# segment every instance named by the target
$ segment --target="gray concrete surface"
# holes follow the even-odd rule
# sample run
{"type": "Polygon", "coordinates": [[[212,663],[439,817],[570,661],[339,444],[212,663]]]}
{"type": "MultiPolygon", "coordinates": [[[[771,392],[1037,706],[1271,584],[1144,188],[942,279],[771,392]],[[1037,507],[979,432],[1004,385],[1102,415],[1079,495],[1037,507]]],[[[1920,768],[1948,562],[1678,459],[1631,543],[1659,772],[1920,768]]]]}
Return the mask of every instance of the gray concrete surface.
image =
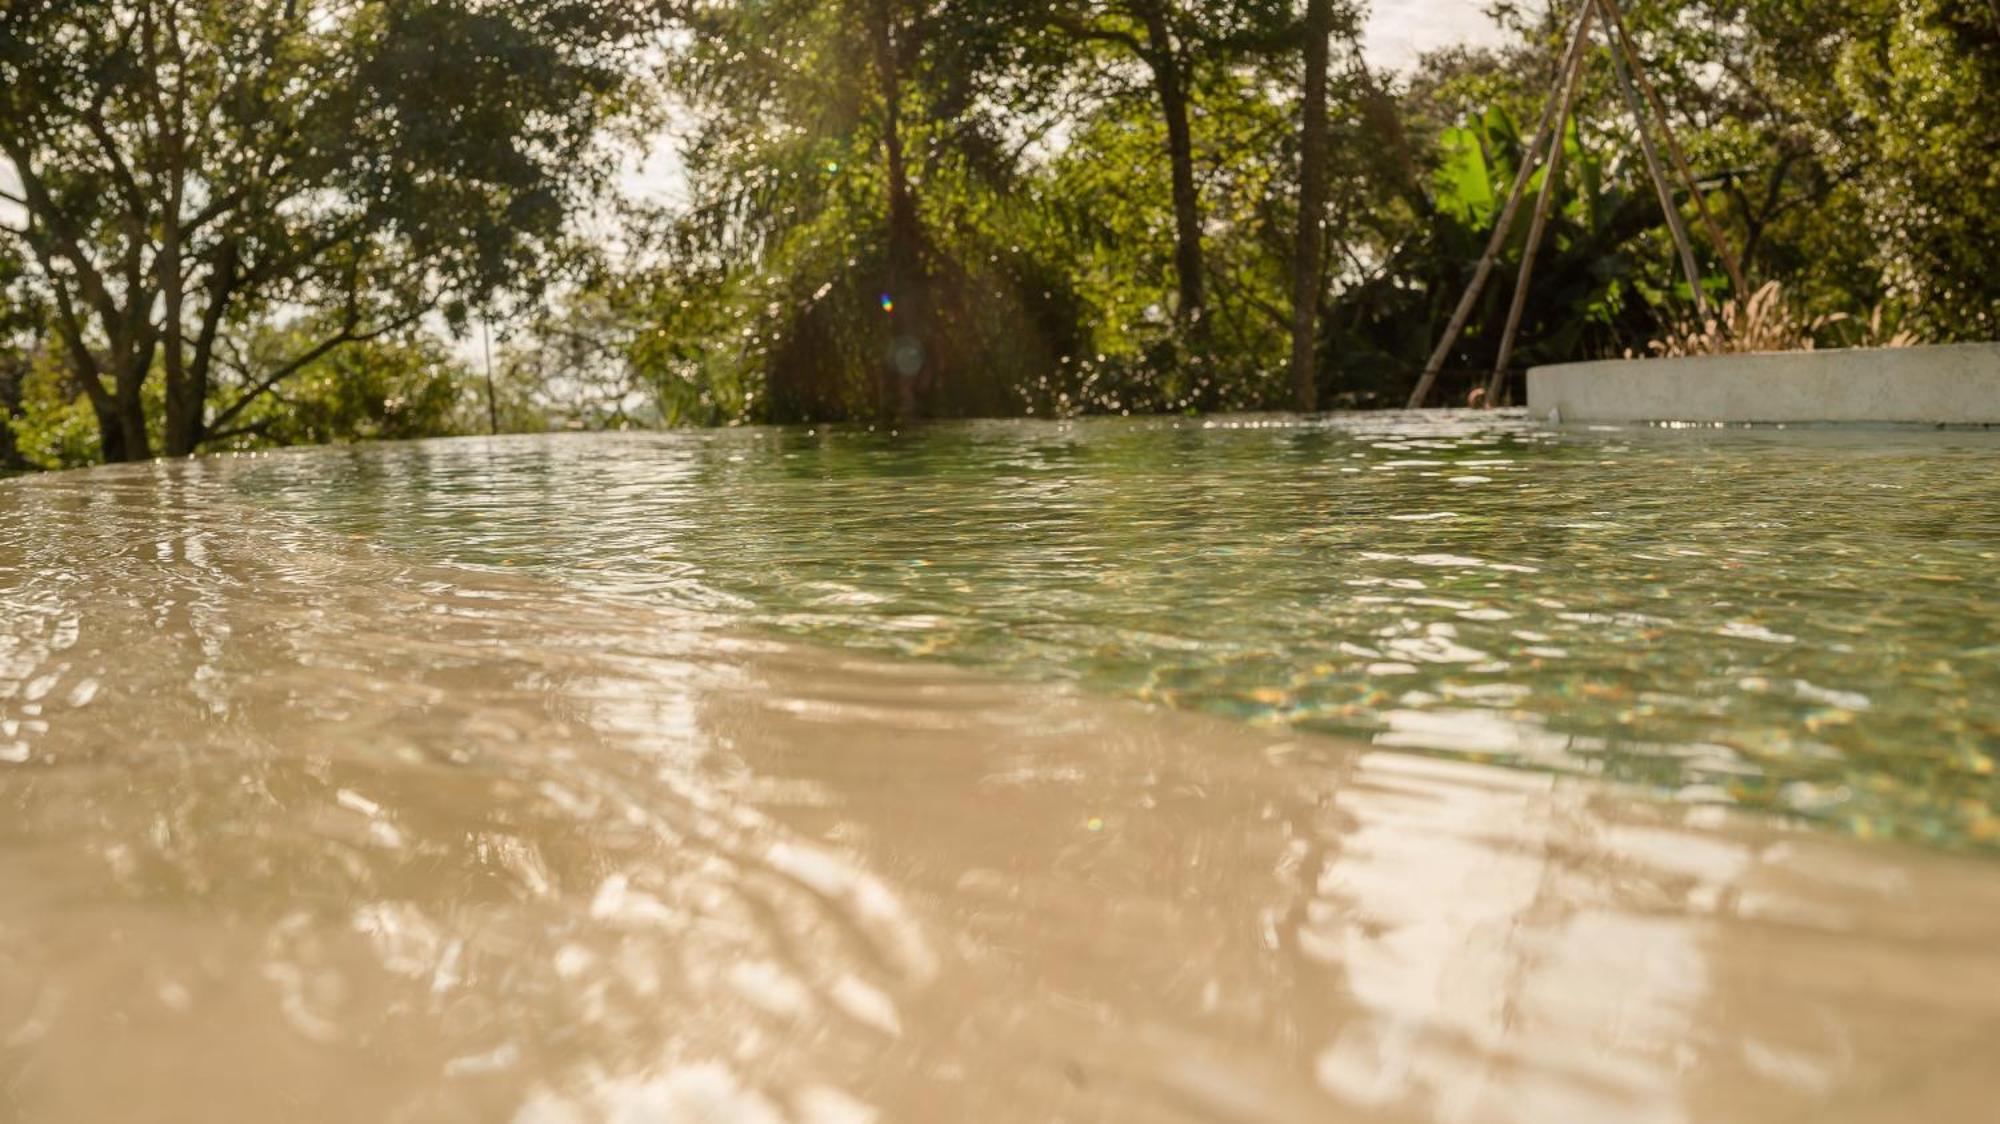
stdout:
{"type": "Polygon", "coordinates": [[[1862,349],[1601,361],[1538,367],[1528,371],[1528,406],[1534,419],[1547,421],[1554,410],[1561,422],[1716,422],[1761,423],[1857,422],[2000,425],[2000,342],[1892,349],[1862,349]]]}

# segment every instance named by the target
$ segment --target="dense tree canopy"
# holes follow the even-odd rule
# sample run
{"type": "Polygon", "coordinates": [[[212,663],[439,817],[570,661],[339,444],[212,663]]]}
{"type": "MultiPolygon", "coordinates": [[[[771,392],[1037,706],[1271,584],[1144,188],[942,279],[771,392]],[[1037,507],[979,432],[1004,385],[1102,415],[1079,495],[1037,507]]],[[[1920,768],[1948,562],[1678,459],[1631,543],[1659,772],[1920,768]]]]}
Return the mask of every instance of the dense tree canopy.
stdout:
{"type": "MultiPolygon", "coordinates": [[[[424,0],[412,3],[150,0],[71,5],[19,0],[0,20],[0,465],[53,464],[237,446],[511,426],[685,424],[1397,404],[1407,392],[1498,221],[1578,7],[1499,8],[1511,41],[1496,51],[1443,51],[1400,75],[1372,67],[1357,43],[1365,9],[1343,0],[671,0],[648,6],[573,0],[424,0]],[[620,145],[660,122],[685,176],[671,205],[606,209],[620,145]],[[469,376],[468,315],[498,307],[492,378],[469,376]]],[[[1643,0],[1622,16],[1718,230],[1754,286],[1774,281],[1793,343],[1992,338],[2000,320],[2000,12],[1987,0],[1643,0]]],[[[1510,366],[1687,345],[1694,303],[1600,33],[1589,52],[1510,366]]],[[[1528,226],[1526,206],[1500,240],[1499,266],[1443,363],[1442,398],[1459,402],[1493,364],[1528,226]]],[[[1693,249],[1704,294],[1742,297],[1706,237],[1693,249]]],[[[1699,232],[1696,194],[1675,185],[1673,207],[1699,232]]]]}

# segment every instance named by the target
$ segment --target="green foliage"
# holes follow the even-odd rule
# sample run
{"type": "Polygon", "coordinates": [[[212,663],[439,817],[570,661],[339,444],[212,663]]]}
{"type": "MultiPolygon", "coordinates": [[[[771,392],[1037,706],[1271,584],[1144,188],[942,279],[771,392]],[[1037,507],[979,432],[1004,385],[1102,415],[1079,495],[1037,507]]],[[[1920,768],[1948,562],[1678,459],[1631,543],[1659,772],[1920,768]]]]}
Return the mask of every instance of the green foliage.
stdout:
{"type": "MultiPolygon", "coordinates": [[[[1393,404],[1406,395],[1412,371],[1422,363],[1490,238],[1527,142],[1512,110],[1491,103],[1436,131],[1431,146],[1431,174],[1420,202],[1400,219],[1392,251],[1376,271],[1341,289],[1330,302],[1323,342],[1335,390],[1359,405],[1393,404]]],[[[1564,134],[1563,171],[1543,240],[1516,355],[1524,363],[1552,362],[1615,351],[1652,330],[1667,304],[1667,262],[1646,237],[1661,220],[1649,186],[1634,180],[1636,165],[1615,155],[1615,143],[1574,124],[1564,134]],[[1657,294],[1655,301],[1634,298],[1640,290],[1657,294]]],[[[1525,248],[1526,206],[1502,249],[1500,265],[1445,366],[1445,395],[1455,399],[1485,380],[1512,293],[1512,267],[1525,248]]],[[[1531,175],[1527,187],[1529,199],[1541,188],[1546,169],[1531,175]]],[[[1487,75],[1481,67],[1455,76],[1481,85],[1487,75]]]]}
{"type": "Polygon", "coordinates": [[[1503,134],[1510,140],[1516,138],[1512,121],[1500,107],[1492,107],[1473,124],[1448,128],[1440,137],[1438,143],[1438,166],[1434,176],[1437,207],[1442,214],[1463,225],[1469,226],[1496,216],[1506,184],[1496,185],[1493,178],[1492,141],[1503,134]]]}
{"type": "Polygon", "coordinates": [[[1856,126],[1847,136],[1866,152],[1865,172],[1856,185],[1869,217],[1866,229],[1880,241],[1879,262],[1887,295],[1937,336],[1988,338],[2000,327],[2000,273],[1993,270],[1993,249],[2000,244],[2000,71],[2000,13],[1970,0],[1908,0],[1883,6],[1869,34],[1845,45],[1835,74],[1837,88],[1856,126]]]}
{"type": "Polygon", "coordinates": [[[90,464],[99,458],[97,425],[88,403],[75,387],[71,370],[54,351],[41,350],[26,357],[10,417],[0,421],[9,431],[18,467],[40,469],[62,469],[90,464]]]}
{"type": "MultiPolygon", "coordinates": [[[[240,450],[277,446],[443,436],[462,431],[463,402],[476,393],[469,373],[436,340],[418,331],[360,342],[332,351],[308,364],[273,391],[257,398],[242,416],[242,433],[219,444],[224,448],[240,450]]],[[[269,364],[269,356],[293,355],[316,336],[317,326],[297,323],[259,329],[248,342],[251,363],[269,364]]]]}
{"type": "Polygon", "coordinates": [[[1990,268],[1991,249],[2000,238],[2000,54],[2000,17],[1985,0],[1706,0],[1692,17],[1679,6],[1656,2],[1633,10],[1645,52],[1661,60],[1671,102],[1698,127],[1689,134],[1689,149],[1718,185],[1724,216],[1756,276],[1782,281],[1804,316],[1867,319],[1877,307],[1928,341],[1993,338],[2000,325],[2000,276],[1990,268]]]}
{"type": "MultiPolygon", "coordinates": [[[[471,400],[481,389],[439,341],[419,331],[333,350],[301,368],[277,390],[257,397],[243,415],[239,433],[216,444],[219,449],[244,450],[290,445],[441,436],[473,430],[471,400]]],[[[44,347],[30,354],[7,425],[22,467],[52,469],[82,466],[100,459],[99,431],[88,399],[77,386],[74,371],[59,350],[44,347]]],[[[284,326],[258,325],[246,333],[245,353],[231,361],[255,364],[296,351],[320,326],[296,321],[284,326]]],[[[161,407],[159,383],[155,382],[145,408],[156,417],[161,407]]],[[[486,426],[482,398],[476,407],[477,432],[486,426]]]]}

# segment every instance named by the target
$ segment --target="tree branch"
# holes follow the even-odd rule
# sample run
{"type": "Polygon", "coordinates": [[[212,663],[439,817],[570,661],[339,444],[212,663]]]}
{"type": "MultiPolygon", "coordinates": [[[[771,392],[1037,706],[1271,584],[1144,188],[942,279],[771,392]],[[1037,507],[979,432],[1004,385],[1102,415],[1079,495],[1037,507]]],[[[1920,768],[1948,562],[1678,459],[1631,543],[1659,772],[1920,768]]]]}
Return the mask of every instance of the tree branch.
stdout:
{"type": "Polygon", "coordinates": [[[100,95],[99,99],[82,115],[86,129],[97,142],[110,165],[113,177],[124,197],[131,216],[143,223],[148,210],[144,196],[129,166],[121,155],[102,115],[104,96],[100,95]]]}
{"type": "Polygon", "coordinates": [[[196,382],[205,385],[219,328],[230,302],[237,290],[237,244],[233,237],[224,240],[219,252],[221,257],[209,279],[207,300],[197,334],[190,370],[196,382]]]}
{"type": "Polygon", "coordinates": [[[260,434],[271,428],[276,419],[266,419],[232,428],[206,434],[203,439],[205,444],[223,441],[239,437],[260,434]]]}
{"type": "MultiPolygon", "coordinates": [[[[113,329],[121,317],[101,274],[83,251],[73,225],[56,204],[54,198],[28,159],[25,148],[11,132],[0,129],[0,149],[12,163],[28,199],[30,240],[37,241],[32,233],[38,216],[42,229],[60,241],[52,248],[74,266],[85,297],[93,305],[108,331],[113,329]]],[[[45,274],[56,284],[58,276],[51,268],[51,255],[38,252],[38,258],[45,274]]]]}
{"type": "MultiPolygon", "coordinates": [[[[259,382],[211,420],[210,425],[219,433],[229,432],[223,428],[255,400],[304,367],[342,345],[374,339],[412,323],[435,307],[434,299],[407,313],[366,332],[356,331],[356,316],[351,309],[341,330],[298,355],[259,382]]],[[[208,440],[219,439],[214,434],[208,440]]]]}
{"type": "MultiPolygon", "coordinates": [[[[82,320],[76,310],[70,294],[66,288],[56,284],[53,289],[58,309],[57,329],[71,352],[76,364],[79,379],[95,410],[107,413],[111,407],[110,395],[103,385],[96,355],[90,350],[84,336],[82,320]]],[[[45,273],[49,270],[46,251],[36,244],[34,252],[45,273]]]]}
{"type": "Polygon", "coordinates": [[[1134,34],[1123,30],[1086,22],[1070,13],[1058,11],[1044,12],[1044,26],[1079,40],[1112,43],[1124,46],[1136,55],[1143,55],[1147,49],[1134,34]]]}

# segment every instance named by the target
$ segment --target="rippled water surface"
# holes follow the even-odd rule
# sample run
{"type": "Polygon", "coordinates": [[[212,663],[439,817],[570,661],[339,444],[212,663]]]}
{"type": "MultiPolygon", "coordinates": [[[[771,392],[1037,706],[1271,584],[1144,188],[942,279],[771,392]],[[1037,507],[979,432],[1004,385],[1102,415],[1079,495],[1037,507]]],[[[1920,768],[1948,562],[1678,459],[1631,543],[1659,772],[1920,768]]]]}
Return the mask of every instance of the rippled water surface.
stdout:
{"type": "Polygon", "coordinates": [[[462,441],[129,466],[0,482],[0,1121],[798,1121],[1695,1122],[1973,1120],[1987,1116],[2000,1006],[2000,869],[1993,856],[2000,437],[1980,433],[1544,432],[1502,416],[972,426],[900,434],[793,430],[462,441]]]}
{"type": "Polygon", "coordinates": [[[1993,844],[2000,831],[2000,433],[1889,430],[1548,431],[1520,420],[1463,415],[1353,417],[1322,424],[1251,420],[944,426],[902,434],[798,430],[421,445],[272,460],[238,482],[261,507],[437,560],[532,570],[579,589],[725,614],[759,628],[851,647],[939,659],[1401,747],[1616,777],[1679,799],[1771,806],[1864,833],[1993,844]]]}

